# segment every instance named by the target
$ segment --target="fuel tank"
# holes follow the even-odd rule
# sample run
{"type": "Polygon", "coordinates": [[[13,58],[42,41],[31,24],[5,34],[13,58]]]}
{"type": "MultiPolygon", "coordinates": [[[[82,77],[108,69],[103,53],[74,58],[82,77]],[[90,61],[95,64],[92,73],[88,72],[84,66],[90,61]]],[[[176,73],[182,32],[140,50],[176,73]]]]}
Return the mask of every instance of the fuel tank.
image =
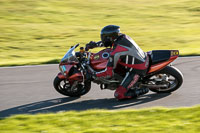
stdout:
{"type": "Polygon", "coordinates": [[[110,54],[109,54],[111,51],[111,49],[109,48],[105,49],[104,49],[99,52],[92,55],[91,58],[91,67],[96,71],[100,71],[106,68],[110,54]]]}

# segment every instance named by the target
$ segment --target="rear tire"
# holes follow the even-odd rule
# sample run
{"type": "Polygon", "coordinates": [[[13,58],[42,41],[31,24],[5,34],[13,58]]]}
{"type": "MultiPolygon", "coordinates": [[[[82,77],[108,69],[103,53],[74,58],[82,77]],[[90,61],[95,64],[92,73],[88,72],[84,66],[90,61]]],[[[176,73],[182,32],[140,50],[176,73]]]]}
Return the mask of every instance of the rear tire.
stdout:
{"type": "Polygon", "coordinates": [[[61,94],[66,96],[75,97],[79,97],[86,94],[87,93],[88,93],[91,87],[91,83],[90,81],[86,81],[82,84],[78,83],[76,87],[76,88],[75,92],[74,90],[71,90],[71,87],[69,83],[66,82],[69,82],[65,80],[67,79],[61,79],[57,76],[56,76],[53,83],[55,90],[61,94]]]}
{"type": "Polygon", "coordinates": [[[174,82],[172,82],[172,85],[170,81],[169,83],[169,87],[167,88],[161,88],[157,89],[149,88],[151,91],[159,93],[170,93],[178,89],[182,85],[183,81],[183,75],[176,67],[170,66],[166,66],[165,68],[153,75],[149,77],[149,79],[156,75],[160,75],[164,74],[170,77],[170,76],[174,78],[174,82]]]}

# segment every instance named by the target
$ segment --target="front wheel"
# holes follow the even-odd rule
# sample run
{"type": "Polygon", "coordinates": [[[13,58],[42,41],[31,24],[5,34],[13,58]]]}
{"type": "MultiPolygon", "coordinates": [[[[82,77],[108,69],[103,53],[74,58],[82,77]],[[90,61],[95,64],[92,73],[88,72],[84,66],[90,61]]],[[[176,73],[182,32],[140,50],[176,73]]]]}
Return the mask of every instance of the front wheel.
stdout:
{"type": "Polygon", "coordinates": [[[90,81],[86,81],[82,83],[77,82],[75,81],[73,85],[70,85],[68,81],[65,79],[61,79],[57,76],[56,76],[53,83],[54,87],[56,90],[58,92],[63,95],[73,97],[79,97],[86,94],[87,93],[88,93],[91,87],[91,83],[90,81]]]}
{"type": "Polygon", "coordinates": [[[182,85],[183,81],[183,74],[176,68],[172,66],[166,66],[164,69],[151,76],[147,77],[149,78],[149,83],[148,83],[149,85],[162,86],[162,85],[166,87],[153,88],[149,88],[151,91],[159,93],[168,93],[172,92],[176,90],[182,85]]]}

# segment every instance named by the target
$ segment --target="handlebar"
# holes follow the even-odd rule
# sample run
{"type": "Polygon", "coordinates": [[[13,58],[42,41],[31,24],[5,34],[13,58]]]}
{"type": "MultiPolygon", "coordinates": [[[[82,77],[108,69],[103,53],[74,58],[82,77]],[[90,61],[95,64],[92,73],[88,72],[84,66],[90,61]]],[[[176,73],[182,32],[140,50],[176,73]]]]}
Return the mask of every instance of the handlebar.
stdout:
{"type": "Polygon", "coordinates": [[[102,44],[102,41],[98,41],[97,43],[98,45],[102,44]]]}
{"type": "Polygon", "coordinates": [[[77,48],[80,44],[79,43],[75,45],[75,48],[77,48]]]}

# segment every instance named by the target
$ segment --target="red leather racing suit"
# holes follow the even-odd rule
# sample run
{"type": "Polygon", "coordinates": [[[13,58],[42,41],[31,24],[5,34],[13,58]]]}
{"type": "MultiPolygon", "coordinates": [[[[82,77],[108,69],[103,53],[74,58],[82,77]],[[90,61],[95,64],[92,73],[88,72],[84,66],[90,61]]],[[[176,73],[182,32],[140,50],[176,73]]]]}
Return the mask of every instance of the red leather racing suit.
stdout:
{"type": "Polygon", "coordinates": [[[128,98],[132,98],[128,96],[126,96],[126,92],[132,87],[134,87],[140,77],[140,76],[145,75],[149,64],[149,60],[147,54],[136,44],[134,40],[132,40],[129,36],[122,34],[114,41],[112,53],[111,51],[109,59],[106,69],[100,72],[97,72],[96,75],[98,77],[103,77],[107,78],[112,77],[113,73],[113,71],[116,67],[118,63],[119,63],[124,66],[124,67],[127,71],[126,75],[120,85],[117,89],[115,93],[115,97],[119,99],[128,98]]]}

